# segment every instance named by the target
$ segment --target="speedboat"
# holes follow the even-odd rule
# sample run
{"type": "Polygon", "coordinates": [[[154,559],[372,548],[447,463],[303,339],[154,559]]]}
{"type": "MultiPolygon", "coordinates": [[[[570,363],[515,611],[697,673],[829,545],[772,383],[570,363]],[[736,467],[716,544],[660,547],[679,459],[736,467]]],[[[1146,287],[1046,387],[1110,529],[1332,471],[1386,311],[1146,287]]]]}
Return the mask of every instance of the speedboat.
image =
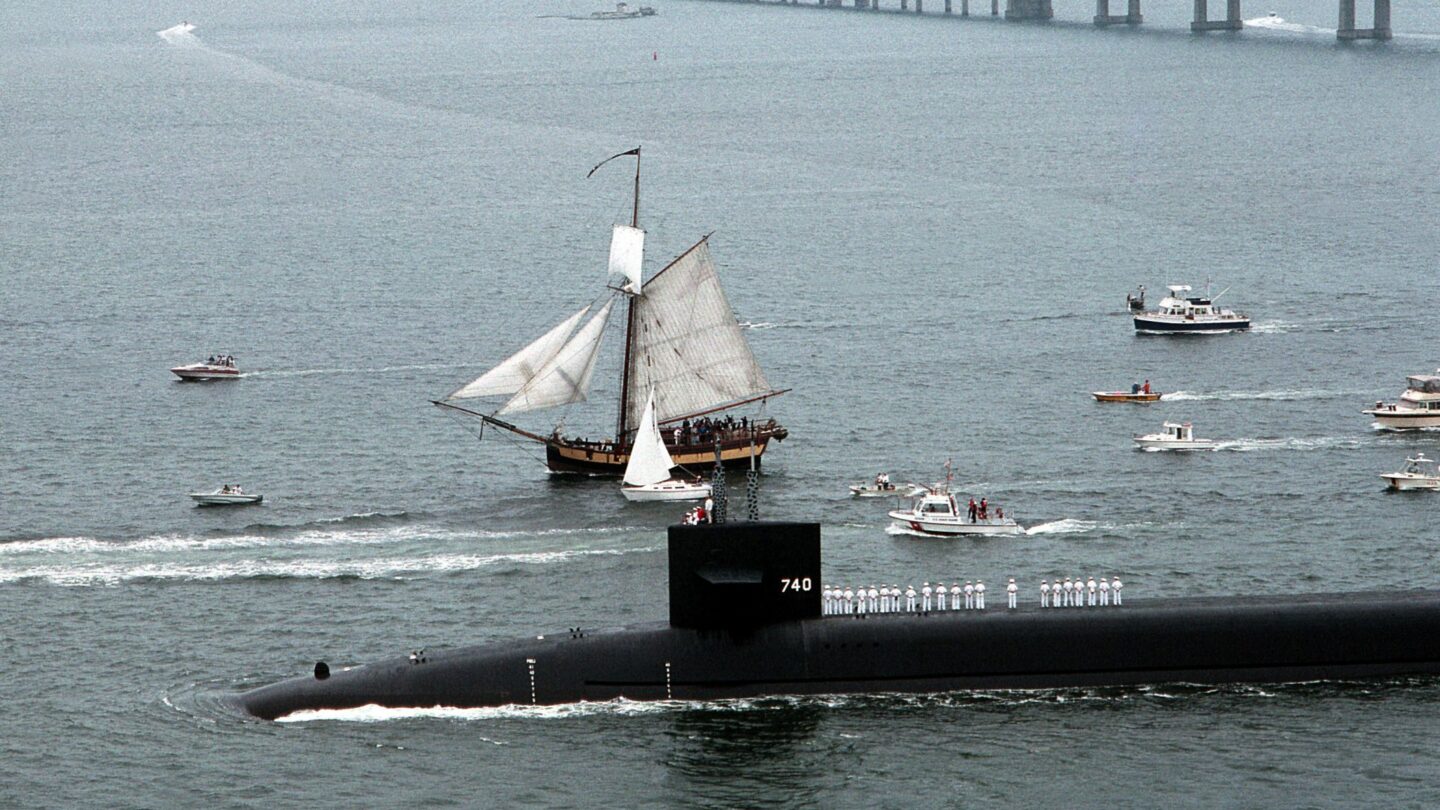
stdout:
{"type": "Polygon", "coordinates": [[[653,16],[657,13],[654,8],[646,6],[633,9],[623,2],[618,2],[615,10],[591,12],[591,19],[627,19],[649,16],[653,16]]]}
{"type": "Polygon", "coordinates": [[[909,509],[889,511],[888,515],[898,527],[925,534],[941,536],[958,536],[963,535],[982,536],[1023,534],[1025,530],[1014,519],[1003,516],[1003,511],[997,508],[993,514],[978,515],[972,519],[960,510],[954,495],[950,491],[951,476],[947,467],[947,481],[921,488],[921,494],[916,497],[909,509]]]}
{"type": "Polygon", "coordinates": [[[1406,459],[1406,465],[1403,471],[1384,473],[1380,476],[1388,482],[1391,489],[1403,491],[1426,489],[1435,490],[1440,489],[1440,475],[1437,471],[1436,462],[1425,457],[1423,453],[1406,459]]]}
{"type": "Polygon", "coordinates": [[[1134,326],[1138,334],[1215,334],[1248,330],[1251,324],[1249,317],[1215,306],[1214,301],[1224,294],[1228,289],[1215,296],[1192,297],[1188,295],[1193,289],[1188,285],[1168,285],[1169,295],[1162,299],[1156,311],[1136,312],[1133,317],[1134,326]]]}
{"type": "Polygon", "coordinates": [[[263,502],[263,494],[245,493],[240,485],[224,485],[212,492],[200,493],[190,493],[190,497],[200,506],[216,506],[257,504],[263,502]]]}
{"type": "Polygon", "coordinates": [[[882,472],[870,483],[852,485],[848,487],[852,496],[864,498],[869,497],[898,497],[905,496],[912,497],[924,489],[917,485],[909,483],[896,485],[889,480],[888,474],[882,472]]]}
{"type": "Polygon", "coordinates": [[[1177,423],[1168,421],[1163,423],[1161,433],[1134,436],[1133,440],[1140,449],[1181,451],[1198,450],[1214,450],[1219,446],[1216,440],[1194,438],[1192,423],[1177,423]]]}
{"type": "Polygon", "coordinates": [[[1148,390],[1148,380],[1145,388],[1135,387],[1130,391],[1100,392],[1092,392],[1092,396],[1099,402],[1119,402],[1146,403],[1159,401],[1163,395],[1159,392],[1148,390]]]}
{"type": "Polygon", "coordinates": [[[1376,425],[1386,429],[1399,430],[1440,427],[1440,369],[1433,375],[1413,375],[1407,377],[1407,388],[1396,403],[1376,402],[1375,406],[1362,412],[1374,417],[1376,425]]]}
{"type": "Polygon", "coordinates": [[[623,497],[631,501],[683,501],[709,498],[712,493],[711,485],[698,478],[686,479],[671,477],[671,470],[676,467],[659,431],[655,413],[654,394],[652,389],[625,469],[622,488],[623,497]]]}
{"type": "Polygon", "coordinates": [[[170,371],[176,375],[183,381],[191,381],[239,378],[240,372],[232,355],[215,355],[202,362],[171,368],[170,371]]]}

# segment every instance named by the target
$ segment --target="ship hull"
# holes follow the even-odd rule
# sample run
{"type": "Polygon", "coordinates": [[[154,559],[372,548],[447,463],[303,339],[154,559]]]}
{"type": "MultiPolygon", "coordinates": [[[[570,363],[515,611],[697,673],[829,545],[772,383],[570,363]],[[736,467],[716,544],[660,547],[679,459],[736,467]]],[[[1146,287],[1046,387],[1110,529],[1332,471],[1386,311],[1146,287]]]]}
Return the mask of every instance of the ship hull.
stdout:
{"type": "Polygon", "coordinates": [[[1248,330],[1251,325],[1249,318],[1219,318],[1207,319],[1203,318],[1189,319],[1136,315],[1133,320],[1136,331],[1141,334],[1220,334],[1248,330]]]}
{"type": "Polygon", "coordinates": [[[442,706],[466,708],[507,705],[543,705],[606,700],[705,700],[780,695],[932,692],[980,689],[1035,689],[1175,683],[1218,684],[1342,680],[1440,673],[1440,591],[1131,601],[1111,607],[990,609],[820,617],[775,623],[747,629],[701,630],[658,624],[597,633],[575,632],[386,661],[310,677],[295,678],[233,696],[234,704],[250,715],[271,720],[299,712],[375,705],[398,708],[442,706]]]}
{"type": "MultiPolygon", "coordinates": [[[[551,472],[564,474],[623,475],[629,456],[628,448],[606,449],[600,446],[566,442],[562,440],[551,440],[546,443],[546,464],[551,472]]],[[[710,470],[714,468],[715,451],[713,446],[689,445],[666,445],[674,464],[690,471],[710,470]]],[[[722,464],[726,468],[748,468],[752,453],[750,440],[744,439],[723,443],[721,447],[722,464]]],[[[782,439],[777,433],[755,438],[753,449],[755,464],[758,469],[771,438],[782,439]]]]}

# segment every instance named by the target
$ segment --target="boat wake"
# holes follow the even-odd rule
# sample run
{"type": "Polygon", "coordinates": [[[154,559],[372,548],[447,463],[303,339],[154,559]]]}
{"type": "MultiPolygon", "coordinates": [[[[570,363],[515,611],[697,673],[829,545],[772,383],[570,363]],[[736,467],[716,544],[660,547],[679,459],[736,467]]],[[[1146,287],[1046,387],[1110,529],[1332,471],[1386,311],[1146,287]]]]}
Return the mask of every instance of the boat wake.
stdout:
{"type": "Polygon", "coordinates": [[[1099,527],[1099,522],[1093,521],[1067,518],[1040,524],[1026,529],[1026,535],[1055,534],[1069,534],[1090,532],[1099,527]]]}
{"type": "Polygon", "coordinates": [[[1246,400],[1279,401],[1290,401],[1345,398],[1368,395],[1374,392],[1367,391],[1340,391],[1316,389],[1297,389],[1293,390],[1258,391],[1236,391],[1205,393],[1178,391],[1161,395],[1161,401],[1239,401],[1246,400]]]}
{"type": "Polygon", "coordinates": [[[478,364],[462,363],[447,363],[445,364],[425,364],[403,365],[369,368],[326,368],[287,370],[267,370],[247,372],[239,375],[248,378],[273,378],[298,377],[316,375],[375,374],[412,371],[458,369],[474,367],[478,364]]]}
{"type": "Polygon", "coordinates": [[[1245,20],[1243,23],[1246,28],[1262,29],[1307,35],[1326,34],[1332,36],[1336,35],[1336,29],[1291,22],[1274,14],[1245,20]]]}
{"type": "Polygon", "coordinates": [[[1363,441],[1356,437],[1318,437],[1306,438],[1291,437],[1287,438],[1263,438],[1239,439],[1219,442],[1216,449],[1243,452],[1273,450],[1297,450],[1354,449],[1366,446],[1363,441]]]}
{"type": "Polygon", "coordinates": [[[186,22],[182,23],[160,31],[156,32],[157,36],[169,43],[178,45],[199,44],[192,33],[196,29],[196,25],[186,22]]]}

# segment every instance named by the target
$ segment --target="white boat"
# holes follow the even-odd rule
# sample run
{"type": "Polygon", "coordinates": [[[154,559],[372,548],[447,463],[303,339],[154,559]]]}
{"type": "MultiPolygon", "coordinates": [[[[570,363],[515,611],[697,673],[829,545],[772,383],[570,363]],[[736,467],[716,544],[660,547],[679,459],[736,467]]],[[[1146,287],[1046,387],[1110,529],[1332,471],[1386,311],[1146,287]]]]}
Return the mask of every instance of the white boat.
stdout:
{"type": "Polygon", "coordinates": [[[925,534],[944,536],[982,536],[1023,534],[1025,530],[1014,519],[1003,516],[1003,511],[997,508],[995,516],[970,518],[968,510],[962,513],[950,488],[951,475],[947,466],[946,481],[921,488],[922,492],[914,501],[909,509],[889,511],[888,515],[898,527],[925,534]]]}
{"type": "Polygon", "coordinates": [[[1389,429],[1400,430],[1440,427],[1440,369],[1433,375],[1413,375],[1407,377],[1407,388],[1396,403],[1376,402],[1375,406],[1362,412],[1373,417],[1378,426],[1389,429]]]}
{"type": "Polygon", "coordinates": [[[1200,450],[1215,450],[1218,446],[1218,440],[1198,439],[1194,437],[1192,423],[1177,423],[1168,421],[1163,423],[1161,433],[1134,436],[1133,440],[1139,448],[1149,450],[1168,450],[1177,451],[1200,450]]]}
{"type": "Polygon", "coordinates": [[[1379,476],[1387,481],[1392,490],[1440,490],[1440,475],[1437,471],[1436,462],[1418,453],[1416,456],[1407,458],[1405,468],[1398,472],[1384,473],[1379,476]]]}
{"type": "Polygon", "coordinates": [[[687,480],[671,477],[671,470],[676,466],[666,448],[656,422],[653,389],[649,396],[624,473],[622,492],[629,501],[681,501],[707,499],[711,494],[711,485],[698,479],[687,480]]]}
{"type": "Polygon", "coordinates": [[[207,506],[258,504],[263,501],[263,494],[245,493],[240,485],[224,485],[212,492],[202,493],[190,493],[190,497],[199,505],[207,506]]]}
{"type": "Polygon", "coordinates": [[[1133,317],[1134,327],[1139,334],[1215,334],[1248,330],[1251,324],[1249,317],[1215,305],[1214,301],[1224,294],[1228,289],[1215,296],[1192,297],[1188,295],[1193,289],[1188,285],[1168,285],[1169,295],[1162,299],[1156,311],[1136,312],[1133,317]]]}
{"type": "Polygon", "coordinates": [[[183,381],[211,380],[220,379],[232,379],[240,377],[240,372],[233,356],[229,355],[215,355],[202,362],[171,368],[170,371],[176,375],[183,381]]]}
{"type": "Polygon", "coordinates": [[[887,473],[881,473],[872,481],[868,483],[850,485],[848,488],[852,496],[864,498],[875,497],[913,497],[923,491],[923,487],[912,483],[895,484],[890,481],[887,473]]]}

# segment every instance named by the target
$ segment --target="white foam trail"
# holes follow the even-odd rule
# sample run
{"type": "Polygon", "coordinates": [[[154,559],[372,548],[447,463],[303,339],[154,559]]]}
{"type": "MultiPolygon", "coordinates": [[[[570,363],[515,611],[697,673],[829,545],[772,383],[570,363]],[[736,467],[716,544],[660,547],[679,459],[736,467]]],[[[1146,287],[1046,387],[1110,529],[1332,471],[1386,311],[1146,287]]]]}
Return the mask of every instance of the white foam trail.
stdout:
{"type": "Polygon", "coordinates": [[[478,367],[480,364],[462,363],[451,364],[427,364],[390,366],[374,368],[326,368],[291,370],[266,370],[247,372],[239,376],[246,377],[268,378],[273,377],[292,377],[318,375],[373,374],[418,370],[439,370],[478,367]]]}
{"type": "Polygon", "coordinates": [[[361,560],[349,559],[287,560],[246,560],[212,563],[156,563],[152,562],[24,566],[0,569],[0,584],[39,579],[55,585],[71,587],[114,585],[139,579],[202,581],[260,578],[295,578],[326,579],[348,577],[363,579],[402,579],[409,575],[473,570],[505,563],[536,565],[554,564],[589,556],[616,556],[654,550],[637,548],[539,552],[484,555],[455,554],[361,560]]]}
{"type": "Polygon", "coordinates": [[[1297,450],[1301,451],[1339,448],[1350,449],[1362,447],[1363,443],[1356,437],[1314,437],[1308,438],[1290,437],[1288,438],[1245,438],[1218,442],[1217,449],[1244,452],[1267,450],[1297,450]]]}
{"type": "Polygon", "coordinates": [[[1287,333],[1296,329],[1299,325],[1294,323],[1275,321],[1270,322],[1254,323],[1249,331],[1254,333],[1265,334],[1280,334],[1287,333]]]}
{"type": "Polygon", "coordinates": [[[1267,16],[1244,20],[1244,27],[1249,28],[1255,28],[1302,34],[1324,34],[1335,35],[1337,29],[1325,28],[1305,24],[1289,22],[1280,16],[1267,16]]]}
{"type": "Polygon", "coordinates": [[[771,322],[752,322],[746,321],[738,324],[741,328],[752,329],[774,329],[777,325],[771,322]]]}
{"type": "Polygon", "coordinates": [[[1092,531],[1099,526],[1098,522],[1078,519],[1072,519],[1068,518],[1036,525],[1025,530],[1027,535],[1046,534],[1058,534],[1081,533],[1092,531]]]}
{"type": "Polygon", "coordinates": [[[1374,392],[1364,391],[1340,391],[1317,389],[1295,389],[1293,390],[1258,391],[1236,391],[1203,393],[1184,391],[1177,391],[1161,395],[1162,401],[1234,401],[1245,400],[1290,401],[1343,398],[1367,395],[1374,392]]]}
{"type": "Polygon", "coordinates": [[[562,719],[600,715],[628,716],[663,713],[690,705],[682,702],[647,702],[618,699],[604,702],[583,702],[545,706],[533,706],[513,704],[499,707],[465,708],[441,706],[406,708],[385,707],[374,704],[348,709],[304,710],[277,719],[277,722],[298,722],[331,721],[371,723],[413,719],[482,720],[515,719],[562,719]]]}
{"type": "Polygon", "coordinates": [[[910,529],[910,528],[893,523],[885,526],[885,533],[892,536],[909,536],[929,538],[933,536],[931,535],[910,529]]]}

